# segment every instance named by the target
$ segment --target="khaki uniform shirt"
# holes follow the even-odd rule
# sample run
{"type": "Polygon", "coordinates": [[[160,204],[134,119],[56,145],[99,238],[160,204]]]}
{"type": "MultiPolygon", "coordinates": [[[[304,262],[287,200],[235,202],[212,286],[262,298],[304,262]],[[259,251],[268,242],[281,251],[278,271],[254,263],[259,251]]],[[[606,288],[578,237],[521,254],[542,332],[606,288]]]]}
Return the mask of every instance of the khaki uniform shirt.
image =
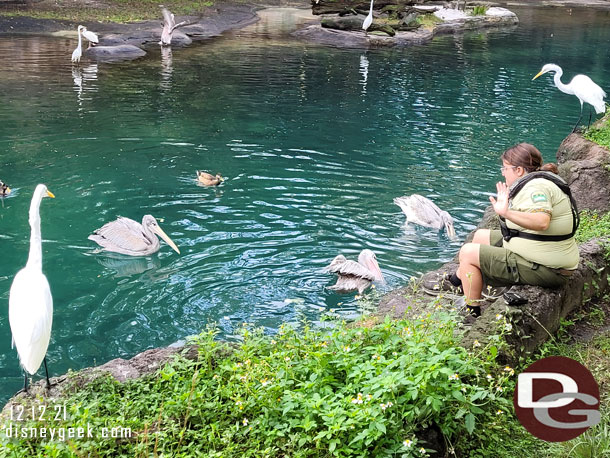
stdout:
{"type": "MultiPolygon", "coordinates": [[[[573,227],[573,219],[569,197],[561,191],[559,187],[547,179],[537,178],[528,182],[509,203],[509,209],[517,211],[534,213],[543,212],[551,216],[550,225],[546,231],[536,231],[523,228],[508,220],[505,221],[509,228],[534,234],[555,235],[571,234],[573,227]]],[[[504,241],[503,246],[508,249],[528,260],[552,268],[577,269],[579,261],[579,253],[577,244],[573,237],[562,241],[542,241],[530,240],[519,237],[514,237],[509,241],[504,241]]]]}

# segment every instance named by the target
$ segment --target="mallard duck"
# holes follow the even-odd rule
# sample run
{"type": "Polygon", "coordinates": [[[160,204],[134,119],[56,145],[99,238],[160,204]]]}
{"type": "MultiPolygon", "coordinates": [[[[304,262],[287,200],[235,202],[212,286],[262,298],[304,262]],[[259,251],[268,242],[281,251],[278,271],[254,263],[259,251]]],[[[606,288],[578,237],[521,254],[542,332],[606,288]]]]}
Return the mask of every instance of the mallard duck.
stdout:
{"type": "Polygon", "coordinates": [[[197,170],[198,181],[204,185],[209,186],[217,186],[225,180],[218,172],[215,176],[209,173],[202,171],[197,170]]]}
{"type": "Polygon", "coordinates": [[[414,194],[413,195],[394,198],[393,202],[401,208],[407,218],[407,225],[409,222],[438,230],[445,228],[448,236],[452,239],[456,236],[454,228],[453,219],[448,212],[442,210],[429,199],[420,195],[414,194]]]}
{"type": "Polygon", "coordinates": [[[123,217],[119,217],[116,221],[109,222],[89,236],[88,239],[93,241],[102,246],[105,251],[115,252],[133,256],[143,256],[152,254],[156,252],[160,249],[160,244],[158,239],[155,234],[159,235],[168,245],[178,253],[181,253],[175,244],[159,226],[157,221],[152,215],[145,215],[142,220],[141,224],[131,219],[123,217]]]}
{"type": "Polygon", "coordinates": [[[336,284],[327,288],[341,293],[349,293],[357,290],[358,294],[362,294],[374,281],[379,281],[383,282],[384,278],[380,269],[374,252],[368,249],[363,249],[358,257],[358,262],[348,260],[342,255],[336,256],[325,270],[338,274],[338,278],[336,284]]]}
{"type": "Polygon", "coordinates": [[[4,182],[0,180],[0,197],[4,197],[8,196],[11,192],[11,190],[4,182]]]}

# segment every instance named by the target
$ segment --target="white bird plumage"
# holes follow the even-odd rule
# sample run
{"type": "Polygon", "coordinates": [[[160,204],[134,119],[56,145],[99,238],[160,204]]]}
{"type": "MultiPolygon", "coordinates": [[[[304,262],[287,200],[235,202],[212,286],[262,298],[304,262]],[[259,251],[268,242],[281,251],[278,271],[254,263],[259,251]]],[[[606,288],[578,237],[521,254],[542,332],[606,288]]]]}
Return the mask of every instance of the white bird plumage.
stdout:
{"type": "Polygon", "coordinates": [[[83,27],[82,25],[79,25],[77,29],[78,37],[78,44],[77,48],[73,51],[72,55],[71,60],[74,63],[79,63],[82,55],[82,39],[81,34],[83,27]]]}
{"type": "Polygon", "coordinates": [[[394,198],[393,202],[401,208],[407,219],[407,224],[410,222],[423,226],[439,230],[445,228],[449,238],[454,239],[456,235],[454,227],[453,219],[448,212],[442,210],[429,199],[417,194],[394,198]]]}
{"type": "Polygon", "coordinates": [[[373,6],[374,0],[371,0],[370,6],[370,10],[368,15],[365,19],[362,26],[362,29],[366,32],[371,25],[373,21],[373,6]]]}
{"type": "Polygon", "coordinates": [[[606,95],[602,88],[595,83],[588,76],[581,74],[574,76],[570,83],[564,84],[560,81],[563,74],[561,67],[555,64],[545,64],[539,73],[531,79],[534,80],[545,73],[550,72],[554,72],[554,84],[559,90],[567,94],[574,95],[578,98],[581,108],[580,115],[573,130],[575,130],[582,117],[583,101],[594,107],[597,115],[605,112],[606,108],[604,99],[606,95]]]}
{"type": "Polygon", "coordinates": [[[82,36],[89,41],[89,48],[93,42],[95,44],[99,43],[99,38],[97,34],[89,30],[84,26],[82,26],[82,36]]]}
{"type": "Polygon", "coordinates": [[[330,272],[337,273],[338,277],[335,285],[327,288],[341,293],[347,293],[357,290],[360,295],[371,285],[373,281],[379,281],[384,282],[384,278],[377,262],[376,256],[372,250],[368,249],[363,249],[358,256],[358,262],[348,260],[342,255],[337,255],[325,269],[330,272]]]}
{"type": "MultiPolygon", "coordinates": [[[[36,188],[31,203],[29,213],[29,222],[31,229],[29,257],[26,266],[17,273],[12,283],[9,296],[9,320],[14,345],[17,349],[21,365],[25,371],[25,377],[24,390],[27,391],[27,373],[34,375],[45,358],[49,343],[52,324],[53,304],[49,283],[42,271],[42,249],[39,206],[44,197],[54,197],[44,184],[39,184],[36,188]]],[[[47,387],[50,386],[47,370],[47,387]]]]}

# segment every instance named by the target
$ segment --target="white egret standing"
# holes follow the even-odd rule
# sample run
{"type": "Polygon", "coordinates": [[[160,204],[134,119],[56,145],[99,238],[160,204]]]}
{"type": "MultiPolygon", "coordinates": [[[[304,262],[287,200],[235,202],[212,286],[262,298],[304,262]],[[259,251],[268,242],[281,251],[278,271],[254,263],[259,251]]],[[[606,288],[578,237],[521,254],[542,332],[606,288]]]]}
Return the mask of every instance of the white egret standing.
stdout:
{"type": "MultiPolygon", "coordinates": [[[[575,75],[569,84],[563,84],[560,79],[563,74],[562,68],[554,64],[545,64],[537,75],[533,77],[533,80],[548,72],[554,72],[554,84],[559,90],[567,94],[574,95],[579,99],[581,108],[580,115],[573,129],[575,131],[582,117],[583,102],[586,102],[595,108],[596,114],[604,113],[606,109],[604,99],[607,95],[601,88],[587,76],[582,74],[575,75]]],[[[589,125],[591,121],[591,112],[590,110],[589,125]]]]}
{"type": "Polygon", "coordinates": [[[24,391],[27,391],[27,373],[34,375],[44,360],[47,385],[50,389],[50,384],[46,359],[46,354],[50,339],[53,309],[52,298],[48,282],[42,271],[42,250],[39,206],[44,197],[55,197],[44,184],[40,184],[36,187],[31,203],[29,213],[29,222],[31,229],[30,248],[28,260],[26,266],[17,273],[11,286],[9,298],[9,321],[12,334],[13,344],[17,349],[21,366],[25,369],[24,391]]]}
{"type": "Polygon", "coordinates": [[[91,47],[93,42],[93,45],[99,43],[99,38],[97,34],[93,32],[88,30],[85,26],[82,26],[82,36],[86,39],[87,39],[89,43],[88,47],[91,47]]]}
{"type": "Polygon", "coordinates": [[[78,35],[78,44],[77,48],[73,51],[71,59],[73,63],[79,63],[82,55],[82,44],[81,31],[83,27],[82,25],[79,25],[77,29],[78,35]]]}
{"type": "Polygon", "coordinates": [[[363,30],[366,32],[371,25],[373,21],[373,6],[374,0],[371,0],[370,6],[370,10],[368,15],[365,19],[362,26],[363,30]]]}

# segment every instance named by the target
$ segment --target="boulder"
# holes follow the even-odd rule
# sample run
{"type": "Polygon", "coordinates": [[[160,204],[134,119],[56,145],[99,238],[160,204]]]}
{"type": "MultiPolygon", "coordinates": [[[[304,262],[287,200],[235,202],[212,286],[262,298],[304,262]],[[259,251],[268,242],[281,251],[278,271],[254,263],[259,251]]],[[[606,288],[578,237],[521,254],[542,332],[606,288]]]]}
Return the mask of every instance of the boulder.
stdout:
{"type": "Polygon", "coordinates": [[[97,60],[102,60],[106,61],[111,60],[123,60],[134,59],[145,56],[147,52],[136,46],[128,44],[120,44],[122,45],[110,46],[96,46],[85,50],[85,56],[97,60]]]}

